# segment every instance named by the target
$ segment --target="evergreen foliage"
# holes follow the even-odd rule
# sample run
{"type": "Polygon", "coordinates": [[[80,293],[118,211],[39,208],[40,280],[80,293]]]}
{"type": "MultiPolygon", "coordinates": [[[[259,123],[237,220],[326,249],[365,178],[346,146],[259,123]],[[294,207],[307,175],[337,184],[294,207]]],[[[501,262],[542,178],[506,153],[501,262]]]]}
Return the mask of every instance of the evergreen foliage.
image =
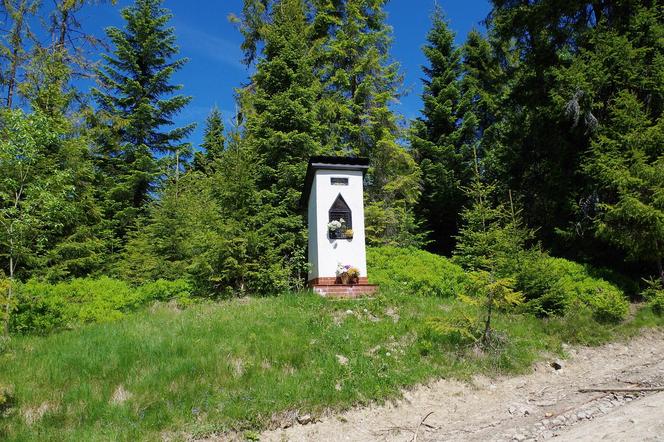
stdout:
{"type": "MultiPolygon", "coordinates": [[[[246,63],[254,65],[247,84],[237,90],[237,127],[227,131],[220,111],[214,108],[207,118],[203,141],[192,162],[188,139],[194,125],[176,126],[173,120],[191,100],[171,78],[187,61],[179,58],[171,15],[160,0],[139,0],[122,11],[125,27],[106,29],[112,51],[95,72],[87,62],[86,51],[97,39],[85,34],[78,15],[95,2],[79,0],[43,5],[29,0],[3,0],[0,5],[5,25],[0,33],[0,86],[2,90],[0,157],[0,258],[7,288],[34,277],[56,282],[64,279],[112,274],[140,285],[162,277],[186,280],[197,293],[212,296],[273,293],[302,286],[306,269],[306,228],[300,202],[307,160],[313,155],[367,156],[371,164],[364,183],[367,243],[411,250],[427,243],[435,252],[451,252],[456,263],[475,273],[480,300],[498,296],[511,286],[526,296],[525,310],[543,315],[565,314],[570,308],[569,292],[598,319],[618,320],[626,307],[619,290],[588,279],[565,279],[552,269],[551,285],[541,278],[553,262],[547,251],[642,276],[654,274],[663,281],[664,208],[663,201],[664,16],[659,1],[579,2],[493,0],[486,33],[473,30],[459,47],[441,8],[435,8],[423,51],[426,58],[422,114],[407,127],[393,106],[403,92],[400,65],[389,56],[393,33],[386,22],[385,0],[245,0],[239,23],[246,63]],[[88,96],[72,78],[95,73],[100,83],[88,96]],[[528,250],[532,238],[542,243],[544,250],[528,250]],[[518,211],[508,189],[519,195],[518,211]]],[[[409,280],[419,290],[437,292],[427,271],[409,280]]],[[[4,295],[5,319],[15,303],[4,295]]],[[[395,254],[396,260],[413,258],[395,254]]]]}
{"type": "Polygon", "coordinates": [[[258,184],[260,167],[257,155],[249,144],[236,132],[231,132],[224,153],[215,160],[208,173],[189,171],[177,183],[171,182],[164,188],[159,200],[151,204],[149,214],[128,242],[123,257],[116,270],[117,274],[140,284],[166,276],[170,279],[182,278],[188,280],[196,293],[203,296],[224,297],[248,294],[262,295],[280,292],[290,287],[301,287],[303,274],[298,274],[294,263],[301,265],[304,255],[293,258],[281,253],[293,249],[292,238],[288,233],[287,216],[282,206],[270,204],[273,196],[271,192],[259,189],[258,184]]]}
{"type": "Polygon", "coordinates": [[[461,216],[463,223],[460,229],[454,254],[454,261],[470,272],[471,281],[468,287],[473,296],[461,298],[469,303],[481,306],[484,315],[481,341],[484,346],[493,344],[492,318],[496,309],[518,305],[523,302],[523,294],[515,290],[515,280],[507,272],[514,261],[524,250],[531,233],[523,227],[519,214],[515,209],[510,195],[510,207],[496,200],[496,185],[484,183],[480,174],[479,161],[475,156],[475,172],[471,185],[465,189],[471,204],[464,209],[461,216]]]}
{"type": "Polygon", "coordinates": [[[371,167],[368,174],[366,211],[367,239],[370,244],[419,245],[422,239],[415,234],[418,225],[413,216],[413,207],[419,195],[420,172],[411,154],[400,142],[403,135],[399,127],[399,118],[390,107],[399,97],[402,80],[398,63],[391,60],[389,50],[392,40],[390,27],[385,23],[384,0],[347,0],[338,2],[318,2],[316,29],[324,29],[324,53],[320,73],[330,105],[326,109],[326,125],[329,129],[325,136],[328,148],[341,154],[365,156],[370,159],[371,167]]]}
{"type": "Polygon", "coordinates": [[[461,52],[454,44],[454,33],[448,29],[448,25],[441,9],[437,6],[432,16],[432,27],[427,36],[427,44],[422,49],[428,61],[428,66],[424,67],[424,85],[422,117],[414,122],[411,137],[412,148],[422,172],[422,193],[416,208],[417,216],[424,220],[424,228],[430,232],[435,248],[447,251],[451,249],[453,235],[457,233],[458,218],[466,199],[460,186],[468,184],[470,173],[467,152],[462,152],[460,104],[461,94],[459,77],[461,73],[461,52]]]}
{"type": "Polygon", "coordinates": [[[610,111],[611,103],[625,91],[632,91],[644,104],[649,119],[654,122],[661,116],[662,108],[662,14],[661,3],[648,1],[607,3],[540,0],[523,6],[507,1],[496,1],[488,24],[491,33],[501,45],[510,51],[500,51],[504,64],[509,64],[509,57],[520,61],[510,65],[511,86],[505,105],[507,109],[505,141],[500,147],[498,177],[503,184],[523,194],[526,220],[540,228],[540,236],[546,245],[562,251],[599,260],[606,256],[614,260],[621,259],[605,242],[592,241],[579,235],[584,229],[578,227],[588,215],[592,216],[594,195],[605,185],[583,167],[585,157],[601,131],[612,126],[610,111]],[[558,235],[566,230],[567,236],[558,235]]]}
{"type": "Polygon", "coordinates": [[[411,295],[416,293],[425,296],[435,296],[443,298],[452,298],[462,291],[464,286],[468,281],[467,275],[459,265],[453,263],[447,258],[421,250],[413,248],[386,247],[368,247],[367,252],[367,265],[371,274],[371,281],[385,290],[400,292],[411,295]]]}
{"type": "MultiPolygon", "coordinates": [[[[283,264],[295,274],[305,270],[306,227],[300,208],[300,202],[307,162],[309,157],[321,151],[320,138],[322,127],[318,118],[317,104],[321,93],[321,85],[314,73],[315,52],[309,43],[311,27],[307,20],[307,5],[301,0],[284,0],[275,4],[269,15],[268,21],[261,29],[260,36],[263,46],[250,87],[242,91],[241,100],[245,120],[247,148],[255,152],[258,198],[257,216],[264,217],[264,228],[272,231],[275,236],[274,249],[269,254],[283,257],[283,264]]],[[[272,268],[277,262],[271,262],[267,267],[272,268]]]]}
{"type": "Polygon", "coordinates": [[[454,33],[450,31],[443,10],[437,5],[432,15],[432,27],[427,36],[427,45],[422,49],[429,63],[423,69],[425,73],[422,116],[413,122],[410,139],[414,154],[422,170],[422,193],[417,206],[417,215],[430,235],[433,250],[450,253],[454,245],[454,238],[458,233],[461,209],[469,202],[462,188],[470,184],[473,174],[473,151],[477,152],[489,174],[496,164],[492,157],[502,141],[503,125],[501,118],[501,106],[508,87],[505,70],[491,44],[476,29],[470,32],[464,45],[458,49],[454,42],[454,33]]]}
{"type": "Polygon", "coordinates": [[[195,170],[205,171],[209,169],[217,159],[222,156],[225,146],[224,124],[221,113],[216,106],[210,113],[206,120],[206,123],[203,142],[201,146],[203,152],[196,152],[194,156],[193,166],[195,170]]]}
{"type": "Polygon", "coordinates": [[[664,269],[662,264],[664,254],[664,117],[655,122],[650,121],[643,105],[634,94],[626,91],[617,96],[608,109],[611,126],[600,129],[600,135],[593,141],[586,169],[590,175],[594,176],[602,187],[595,224],[597,234],[625,250],[629,259],[655,263],[660,280],[664,283],[664,269]]]}
{"type": "Polygon", "coordinates": [[[190,144],[184,141],[194,127],[194,123],[181,127],[173,127],[173,117],[190,102],[191,97],[175,94],[182,86],[169,83],[172,75],[186,63],[186,59],[173,59],[178,53],[174,31],[168,24],[172,16],[162,5],[161,0],[137,0],[135,4],[122,10],[122,16],[126,23],[124,30],[110,26],[106,31],[114,49],[113,55],[103,55],[105,65],[97,71],[100,84],[100,89],[93,89],[93,94],[100,108],[118,131],[117,138],[111,137],[109,142],[100,142],[97,154],[97,165],[104,178],[106,216],[112,219],[115,236],[122,239],[133,226],[137,217],[144,213],[153,193],[166,176],[177,179],[184,160],[190,156],[190,144]]]}
{"type": "Polygon", "coordinates": [[[485,183],[480,174],[479,163],[476,159],[475,173],[470,186],[464,189],[469,198],[470,203],[463,211],[461,215],[463,222],[458,234],[456,247],[453,253],[454,260],[465,268],[471,271],[485,271],[505,276],[513,260],[526,249],[527,241],[532,238],[532,232],[523,225],[519,210],[516,209],[510,192],[508,205],[498,199],[496,183],[485,183]]]}
{"type": "MultiPolygon", "coordinates": [[[[459,106],[461,121],[458,131],[461,151],[468,164],[472,164],[472,152],[476,151],[484,166],[485,174],[495,179],[501,167],[495,154],[503,149],[502,144],[505,143],[506,117],[508,113],[505,108],[505,101],[512,85],[506,71],[515,65],[515,61],[509,58],[501,62],[500,54],[504,53],[498,42],[492,41],[484,37],[477,30],[471,30],[462,49],[462,75],[460,83],[461,96],[459,106]]],[[[473,175],[467,173],[466,178],[473,175]]]]}

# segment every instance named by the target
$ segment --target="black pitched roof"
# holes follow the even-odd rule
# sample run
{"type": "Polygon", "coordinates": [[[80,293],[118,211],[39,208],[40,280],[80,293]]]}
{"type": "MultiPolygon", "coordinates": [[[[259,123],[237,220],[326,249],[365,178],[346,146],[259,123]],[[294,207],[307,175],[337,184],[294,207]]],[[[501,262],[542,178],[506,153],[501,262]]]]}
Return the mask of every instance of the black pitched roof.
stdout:
{"type": "Polygon", "coordinates": [[[361,157],[322,156],[312,156],[309,161],[306,174],[303,192],[300,204],[303,209],[307,207],[308,200],[310,195],[312,182],[317,169],[348,170],[362,170],[364,174],[369,167],[369,159],[361,157]]]}

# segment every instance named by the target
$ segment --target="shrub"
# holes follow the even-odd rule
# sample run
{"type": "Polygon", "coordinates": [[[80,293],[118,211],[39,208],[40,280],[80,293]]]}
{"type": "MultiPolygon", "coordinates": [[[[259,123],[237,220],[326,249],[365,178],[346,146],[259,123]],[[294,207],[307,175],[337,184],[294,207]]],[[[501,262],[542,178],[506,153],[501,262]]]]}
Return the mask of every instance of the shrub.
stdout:
{"type": "Polygon", "coordinates": [[[604,281],[592,281],[591,287],[588,287],[585,300],[590,307],[593,313],[593,317],[600,322],[608,322],[615,323],[619,322],[625,318],[629,311],[629,304],[622,292],[612,285],[604,281]]]}
{"type": "Polygon", "coordinates": [[[12,318],[13,327],[15,331],[40,333],[59,328],[70,328],[80,323],[101,322],[114,320],[122,316],[122,310],[137,306],[140,302],[136,292],[127,284],[121,281],[105,277],[97,279],[75,279],[70,281],[53,284],[32,280],[18,286],[18,305],[15,313],[12,318]]]}
{"type": "MultiPolygon", "coordinates": [[[[622,320],[628,313],[628,302],[623,292],[616,286],[602,279],[592,276],[598,273],[595,269],[565,259],[552,257],[540,251],[530,251],[521,253],[513,266],[515,273],[507,279],[514,280],[514,290],[523,294],[525,310],[540,316],[565,315],[572,309],[581,306],[588,308],[596,320],[607,322],[616,322],[622,320]]],[[[458,266],[446,258],[425,251],[409,248],[385,247],[368,247],[367,258],[371,282],[379,284],[382,288],[417,294],[451,297],[468,291],[472,284],[471,277],[458,266]]]]}
{"type": "Polygon", "coordinates": [[[516,272],[515,278],[516,288],[524,294],[527,310],[541,316],[546,316],[564,313],[569,302],[569,298],[564,290],[558,290],[554,289],[564,273],[560,266],[552,265],[556,262],[541,252],[527,252],[521,260],[521,264],[516,272]]]}
{"type": "Polygon", "coordinates": [[[106,277],[96,279],[82,278],[56,284],[51,284],[33,280],[17,286],[17,306],[11,318],[11,330],[20,333],[47,333],[56,329],[70,328],[87,323],[112,321],[122,317],[125,312],[133,310],[150,301],[175,299],[184,304],[191,298],[189,285],[184,281],[167,281],[161,280],[135,288],[122,281],[106,277]]]}
{"type": "Polygon", "coordinates": [[[590,308],[595,318],[600,321],[611,322],[616,322],[624,318],[628,311],[628,302],[622,291],[612,284],[604,280],[591,276],[591,269],[583,265],[560,258],[551,257],[541,252],[528,252],[516,274],[516,288],[524,293],[526,300],[525,309],[541,316],[562,315],[568,312],[574,306],[582,304],[590,308]]]}
{"type": "Polygon", "coordinates": [[[382,247],[370,247],[367,251],[367,261],[371,283],[379,284],[383,289],[397,290],[415,294],[430,295],[444,297],[451,297],[460,292],[467,278],[461,267],[451,262],[446,258],[424,251],[411,248],[399,248],[388,246],[382,247]]]}
{"type": "Polygon", "coordinates": [[[652,278],[654,279],[645,280],[646,288],[640,293],[643,297],[648,303],[648,304],[656,314],[660,315],[664,315],[664,288],[660,280],[652,278]]]}
{"type": "Polygon", "coordinates": [[[603,267],[597,267],[585,266],[586,270],[591,277],[604,280],[619,288],[629,299],[637,300],[641,290],[638,280],[621,273],[615,270],[603,267]]]}
{"type": "Polygon", "coordinates": [[[188,304],[191,302],[192,294],[192,289],[190,285],[187,281],[183,280],[167,281],[169,280],[159,279],[159,280],[145,284],[137,288],[139,295],[143,302],[154,301],[162,301],[177,300],[179,304],[188,304]]]}
{"type": "Polygon", "coordinates": [[[654,312],[659,315],[664,315],[664,290],[660,290],[649,300],[649,304],[654,312]]]}

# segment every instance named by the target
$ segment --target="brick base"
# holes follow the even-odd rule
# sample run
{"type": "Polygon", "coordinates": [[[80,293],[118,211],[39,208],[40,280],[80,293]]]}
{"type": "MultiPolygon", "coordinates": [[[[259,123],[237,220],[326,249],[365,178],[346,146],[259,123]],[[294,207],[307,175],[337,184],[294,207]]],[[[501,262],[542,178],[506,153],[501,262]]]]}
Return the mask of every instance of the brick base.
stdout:
{"type": "Polygon", "coordinates": [[[373,294],[378,290],[378,285],[369,284],[366,277],[361,277],[358,284],[335,284],[336,278],[332,277],[324,277],[322,278],[316,278],[309,281],[308,286],[316,293],[324,297],[351,299],[373,294]]]}
{"type": "MultiPolygon", "coordinates": [[[[340,285],[340,280],[336,277],[319,277],[308,281],[308,287],[312,287],[315,285],[340,285]]],[[[369,285],[367,277],[359,277],[359,282],[352,285],[369,285]]]]}

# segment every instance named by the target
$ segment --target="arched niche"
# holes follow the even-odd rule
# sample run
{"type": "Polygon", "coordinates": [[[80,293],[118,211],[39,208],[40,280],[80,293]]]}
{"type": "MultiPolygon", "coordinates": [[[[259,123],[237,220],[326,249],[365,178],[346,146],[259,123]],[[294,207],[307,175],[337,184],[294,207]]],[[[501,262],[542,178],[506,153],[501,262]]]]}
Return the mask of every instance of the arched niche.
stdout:
{"type": "Polygon", "coordinates": [[[334,231],[329,230],[329,236],[333,239],[337,239],[352,238],[352,235],[347,235],[346,230],[352,230],[352,213],[350,208],[340,193],[331,206],[328,212],[328,223],[332,223],[334,221],[340,222],[343,227],[334,231]]]}

